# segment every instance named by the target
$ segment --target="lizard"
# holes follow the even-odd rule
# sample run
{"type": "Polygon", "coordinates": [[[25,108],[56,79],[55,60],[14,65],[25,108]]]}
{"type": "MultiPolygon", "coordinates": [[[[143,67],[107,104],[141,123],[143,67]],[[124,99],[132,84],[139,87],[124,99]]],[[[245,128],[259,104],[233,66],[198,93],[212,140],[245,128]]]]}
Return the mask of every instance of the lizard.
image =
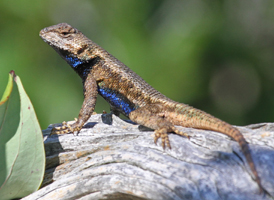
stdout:
{"type": "Polygon", "coordinates": [[[128,67],[101,47],[89,39],[81,32],[67,23],[61,23],[40,30],[40,37],[54,49],[76,72],[81,77],[83,85],[84,100],[78,117],[73,124],[70,125],[64,121],[62,126],[53,128],[51,134],[55,134],[74,133],[78,134],[93,112],[95,107],[97,95],[101,95],[110,105],[112,113],[118,116],[121,113],[137,124],[145,126],[154,130],[154,141],[157,145],[157,140],[161,138],[163,148],[167,147],[172,148],[167,134],[172,132],[190,138],[187,134],[178,130],[175,126],[179,126],[216,131],[226,135],[237,141],[246,159],[253,174],[260,191],[260,193],[265,191],[262,185],[254,163],[251,154],[248,144],[239,130],[228,123],[221,120],[205,112],[185,104],[174,101],[162,94],[151,86],[128,67]]]}

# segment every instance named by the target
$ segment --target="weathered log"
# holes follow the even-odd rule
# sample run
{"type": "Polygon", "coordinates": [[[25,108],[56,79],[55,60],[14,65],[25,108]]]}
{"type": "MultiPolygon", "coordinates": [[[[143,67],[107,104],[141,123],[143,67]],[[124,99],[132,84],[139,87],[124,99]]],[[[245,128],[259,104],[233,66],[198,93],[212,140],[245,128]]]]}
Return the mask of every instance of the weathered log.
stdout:
{"type": "Polygon", "coordinates": [[[261,195],[247,163],[237,143],[230,138],[220,133],[183,127],[177,127],[191,136],[190,140],[184,137],[174,134],[169,134],[172,149],[163,150],[159,140],[158,145],[154,145],[153,131],[122,120],[109,114],[98,114],[92,116],[77,137],[72,134],[56,135],[48,137],[52,126],[43,131],[45,148],[47,159],[45,178],[41,189],[25,198],[25,200],[42,199],[153,199],[162,200],[175,199],[245,199],[253,200],[264,199],[272,199],[274,195],[274,123],[263,123],[241,127],[237,127],[243,134],[249,144],[255,164],[263,185],[269,194],[261,195]]]}

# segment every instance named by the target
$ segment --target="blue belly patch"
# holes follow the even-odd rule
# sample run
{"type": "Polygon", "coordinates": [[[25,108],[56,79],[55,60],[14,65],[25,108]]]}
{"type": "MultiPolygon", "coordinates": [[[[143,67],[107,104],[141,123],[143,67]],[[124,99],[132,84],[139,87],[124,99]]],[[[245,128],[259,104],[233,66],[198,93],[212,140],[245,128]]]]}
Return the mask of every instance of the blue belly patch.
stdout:
{"type": "Polygon", "coordinates": [[[133,103],[132,103],[126,98],[121,94],[117,92],[110,89],[99,87],[98,90],[99,94],[105,99],[113,106],[118,110],[120,111],[127,116],[128,116],[130,112],[134,111],[136,108],[133,103]]]}

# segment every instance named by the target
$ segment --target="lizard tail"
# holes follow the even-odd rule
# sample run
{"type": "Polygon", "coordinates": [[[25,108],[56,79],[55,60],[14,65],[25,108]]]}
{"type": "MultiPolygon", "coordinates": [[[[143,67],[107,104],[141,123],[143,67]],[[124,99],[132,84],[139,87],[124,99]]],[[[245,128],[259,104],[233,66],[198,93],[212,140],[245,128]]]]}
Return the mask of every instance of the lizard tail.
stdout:
{"type": "Polygon", "coordinates": [[[175,125],[180,125],[185,127],[189,127],[201,129],[211,130],[215,131],[220,132],[228,136],[229,136],[239,143],[241,149],[244,155],[245,156],[250,168],[259,187],[261,193],[265,191],[261,185],[261,181],[259,177],[255,166],[253,161],[249,147],[241,132],[236,128],[229,124],[209,114],[197,109],[187,106],[184,104],[177,104],[176,107],[176,112],[173,112],[173,116],[171,120],[172,121],[173,121],[175,125]]]}
{"type": "Polygon", "coordinates": [[[240,131],[236,128],[224,122],[222,122],[225,128],[226,125],[228,127],[224,129],[224,131],[221,130],[219,131],[231,137],[238,142],[245,157],[254,176],[254,178],[258,185],[261,194],[264,190],[265,191],[261,184],[261,182],[260,177],[259,177],[253,160],[251,154],[249,147],[246,141],[240,131]]]}

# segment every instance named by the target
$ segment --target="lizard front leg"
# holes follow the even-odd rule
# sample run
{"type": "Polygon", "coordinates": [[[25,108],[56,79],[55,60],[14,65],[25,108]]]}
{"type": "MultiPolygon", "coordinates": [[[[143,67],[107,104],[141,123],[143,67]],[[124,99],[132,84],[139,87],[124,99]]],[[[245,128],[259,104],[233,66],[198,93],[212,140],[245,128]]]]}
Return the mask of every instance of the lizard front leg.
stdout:
{"type": "Polygon", "coordinates": [[[77,120],[75,120],[76,122],[71,125],[65,122],[63,122],[62,127],[54,127],[52,130],[50,135],[55,134],[75,133],[78,134],[87,120],[89,119],[94,110],[98,93],[96,80],[94,78],[91,74],[89,74],[83,84],[84,86],[84,101],[77,120]]]}
{"type": "Polygon", "coordinates": [[[155,130],[154,133],[154,140],[155,144],[157,144],[157,140],[161,137],[162,142],[162,146],[165,150],[165,146],[169,147],[171,150],[170,142],[168,137],[168,133],[173,132],[179,135],[181,135],[190,138],[187,134],[180,131],[169,121],[167,119],[165,116],[164,109],[162,104],[149,104],[147,105],[139,108],[129,113],[129,116],[130,120],[139,124],[155,130]]]}

